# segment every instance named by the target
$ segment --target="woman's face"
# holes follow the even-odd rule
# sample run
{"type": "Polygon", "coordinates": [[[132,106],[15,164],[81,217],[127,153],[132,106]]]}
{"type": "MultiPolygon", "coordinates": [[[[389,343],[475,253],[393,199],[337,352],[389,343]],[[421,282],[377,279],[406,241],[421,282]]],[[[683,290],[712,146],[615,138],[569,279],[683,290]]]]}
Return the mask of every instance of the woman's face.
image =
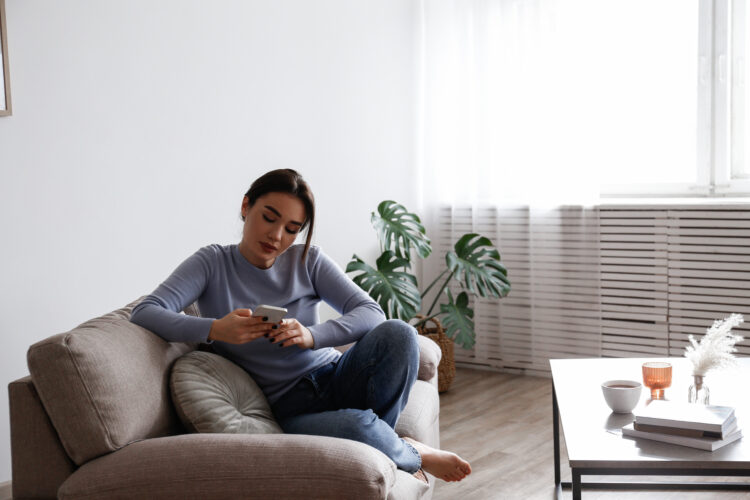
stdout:
{"type": "Polygon", "coordinates": [[[265,269],[270,268],[274,262],[276,257],[280,255],[293,244],[306,219],[306,212],[303,202],[295,196],[287,193],[272,192],[259,197],[251,207],[248,198],[244,197],[242,204],[242,214],[245,218],[242,240],[239,245],[239,250],[246,259],[257,267],[265,269]]]}

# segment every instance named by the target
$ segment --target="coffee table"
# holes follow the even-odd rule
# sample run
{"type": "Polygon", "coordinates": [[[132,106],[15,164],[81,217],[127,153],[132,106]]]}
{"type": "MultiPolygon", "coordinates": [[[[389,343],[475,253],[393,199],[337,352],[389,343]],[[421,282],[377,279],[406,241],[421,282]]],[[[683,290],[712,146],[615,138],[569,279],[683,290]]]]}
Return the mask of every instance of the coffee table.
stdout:
{"type": "MultiPolygon", "coordinates": [[[[558,498],[562,497],[562,488],[572,488],[572,499],[581,500],[581,490],[586,488],[616,490],[636,489],[657,490],[667,489],[704,490],[750,490],[750,482],[586,482],[582,482],[583,475],[632,476],[750,476],[750,358],[740,358],[737,370],[711,372],[705,378],[705,384],[710,388],[710,404],[733,406],[744,437],[713,452],[642,439],[623,438],[619,432],[622,427],[633,421],[633,414],[613,414],[604,401],[600,386],[603,381],[614,379],[630,379],[642,382],[641,365],[647,361],[667,361],[673,364],[672,386],[666,390],[665,399],[687,401],[688,388],[692,380],[690,362],[684,358],[598,358],[594,359],[550,359],[553,388],[553,425],[555,480],[558,498]],[[560,469],[560,421],[563,430],[572,476],[572,482],[561,482],[560,469]]],[[[645,386],[638,406],[646,405],[650,397],[649,390],[645,386]]]]}

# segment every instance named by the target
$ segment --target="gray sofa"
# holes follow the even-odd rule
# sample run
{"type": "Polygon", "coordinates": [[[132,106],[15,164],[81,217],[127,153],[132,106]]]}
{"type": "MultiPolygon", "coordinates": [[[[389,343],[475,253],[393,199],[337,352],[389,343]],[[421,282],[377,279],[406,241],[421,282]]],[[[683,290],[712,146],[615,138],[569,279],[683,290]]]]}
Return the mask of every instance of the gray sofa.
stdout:
{"type": "MultiPolygon", "coordinates": [[[[168,342],[127,320],[135,303],[87,322],[66,333],[53,336],[31,346],[28,352],[29,376],[9,383],[13,498],[107,499],[128,498],[173,499],[332,499],[345,498],[370,499],[431,498],[434,480],[431,476],[429,486],[399,469],[384,454],[364,444],[348,440],[315,436],[276,434],[188,434],[176,414],[170,398],[169,375],[173,361],[198,346],[168,342]]],[[[439,407],[436,372],[441,350],[430,340],[420,336],[421,359],[419,376],[396,430],[433,446],[439,446],[439,407]]],[[[198,314],[193,307],[185,313],[198,314]]]]}

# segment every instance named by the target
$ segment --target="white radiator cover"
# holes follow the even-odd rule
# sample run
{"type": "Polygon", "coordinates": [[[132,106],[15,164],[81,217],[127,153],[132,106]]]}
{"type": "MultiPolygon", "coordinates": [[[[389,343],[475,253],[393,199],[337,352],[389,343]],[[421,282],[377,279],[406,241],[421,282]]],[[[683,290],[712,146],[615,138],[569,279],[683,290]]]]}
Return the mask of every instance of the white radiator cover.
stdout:
{"type": "MultiPolygon", "coordinates": [[[[564,207],[545,211],[526,207],[438,207],[427,229],[433,240],[433,254],[423,266],[423,283],[429,283],[445,266],[444,256],[463,233],[476,232],[489,237],[498,248],[512,284],[511,294],[502,299],[473,299],[477,340],[473,350],[456,349],[456,361],[461,364],[534,374],[548,374],[550,358],[587,357],[682,356],[689,333],[700,337],[713,322],[734,313],[744,314],[750,323],[750,205],[605,205],[594,207],[564,207]]],[[[738,355],[750,355],[750,338],[738,344],[738,355]]],[[[747,338],[750,325],[744,323],[734,331],[747,338]]]]}

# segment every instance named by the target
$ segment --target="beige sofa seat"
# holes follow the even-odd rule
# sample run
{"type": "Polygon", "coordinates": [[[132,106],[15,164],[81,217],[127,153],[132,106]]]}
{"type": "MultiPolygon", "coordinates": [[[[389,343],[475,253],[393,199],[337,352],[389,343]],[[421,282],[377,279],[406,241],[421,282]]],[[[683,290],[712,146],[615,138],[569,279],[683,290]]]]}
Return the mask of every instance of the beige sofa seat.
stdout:
{"type": "Polygon", "coordinates": [[[396,466],[386,456],[369,446],[353,441],[315,436],[256,434],[188,434],[145,440],[128,446],[87,463],[66,480],[59,491],[59,499],[109,498],[212,499],[237,499],[241,498],[264,499],[278,498],[281,491],[284,498],[348,498],[354,492],[364,498],[385,498],[395,481],[396,466]]]}
{"type": "MultiPolygon", "coordinates": [[[[113,498],[272,498],[276,500],[299,498],[347,498],[370,499],[431,498],[433,484],[427,485],[395,467],[392,461],[376,449],[355,441],[316,436],[275,434],[189,434],[182,426],[172,405],[168,385],[170,369],[174,361],[197,346],[166,341],[129,321],[129,315],[137,301],[121,309],[89,321],[67,333],[56,335],[30,346],[27,358],[31,376],[12,382],[9,387],[14,498],[108,499],[113,498]]],[[[396,431],[439,447],[439,406],[436,371],[441,351],[432,341],[420,336],[420,380],[415,384],[396,431]]]]}

